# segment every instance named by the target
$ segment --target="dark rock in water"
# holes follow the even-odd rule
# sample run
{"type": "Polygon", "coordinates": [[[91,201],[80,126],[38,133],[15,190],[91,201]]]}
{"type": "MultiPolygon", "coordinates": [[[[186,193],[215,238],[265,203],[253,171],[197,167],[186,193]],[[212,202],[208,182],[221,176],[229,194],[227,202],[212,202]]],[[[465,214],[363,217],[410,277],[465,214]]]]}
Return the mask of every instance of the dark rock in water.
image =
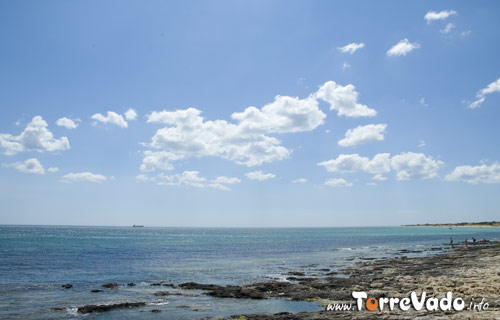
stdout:
{"type": "Polygon", "coordinates": [[[161,286],[163,283],[163,281],[159,281],[161,282],[152,283],[151,286],[161,286]]]}
{"type": "Polygon", "coordinates": [[[73,287],[73,285],[71,284],[65,284],[61,286],[61,287],[65,289],[69,289],[73,287]]]}
{"type": "Polygon", "coordinates": [[[185,283],[179,284],[179,287],[183,289],[188,289],[207,290],[213,290],[217,289],[222,288],[221,286],[210,284],[200,284],[193,282],[187,282],[189,283],[185,283]]]}
{"type": "Polygon", "coordinates": [[[108,283],[101,286],[104,288],[112,289],[114,290],[118,288],[118,284],[116,283],[108,283]]]}
{"type": "Polygon", "coordinates": [[[126,303],[122,303],[103,305],[88,305],[81,307],[78,308],[78,312],[82,314],[85,314],[99,312],[105,312],[110,311],[115,309],[130,308],[145,306],[147,304],[144,302],[124,302],[126,303]]]}
{"type": "Polygon", "coordinates": [[[90,291],[93,293],[97,293],[102,292],[104,291],[99,289],[95,289],[90,291]]]}
{"type": "Polygon", "coordinates": [[[287,273],[290,275],[299,276],[305,276],[305,273],[300,271],[291,271],[287,273]]]}
{"type": "Polygon", "coordinates": [[[151,310],[151,312],[155,313],[159,313],[162,312],[162,311],[158,309],[155,309],[151,310]]]}
{"type": "Polygon", "coordinates": [[[66,307],[53,307],[51,308],[50,309],[50,310],[55,311],[62,311],[66,310],[66,307]]]}
{"type": "Polygon", "coordinates": [[[157,296],[165,296],[171,294],[167,291],[157,291],[159,292],[155,292],[154,295],[157,296]]]}
{"type": "Polygon", "coordinates": [[[134,283],[127,283],[127,286],[136,286],[136,284],[134,283]]]}
{"type": "Polygon", "coordinates": [[[175,288],[175,285],[171,283],[163,283],[163,286],[175,288]]]}

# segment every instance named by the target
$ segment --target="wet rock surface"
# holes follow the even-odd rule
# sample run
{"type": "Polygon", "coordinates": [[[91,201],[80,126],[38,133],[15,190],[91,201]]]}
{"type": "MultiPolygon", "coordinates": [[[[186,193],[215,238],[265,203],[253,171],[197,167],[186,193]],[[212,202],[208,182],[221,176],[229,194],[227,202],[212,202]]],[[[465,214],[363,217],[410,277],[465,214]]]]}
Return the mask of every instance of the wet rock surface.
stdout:
{"type": "Polygon", "coordinates": [[[238,315],[226,319],[245,319],[254,320],[281,319],[285,320],[306,319],[413,319],[417,317],[424,319],[500,319],[500,244],[496,242],[480,246],[459,247],[441,254],[415,258],[401,257],[376,260],[365,260],[338,271],[343,278],[329,276],[331,269],[314,270],[324,272],[315,277],[300,271],[293,271],[294,277],[288,277],[289,282],[277,281],[264,282],[241,286],[217,286],[206,284],[190,283],[184,287],[204,290],[206,295],[222,298],[243,298],[262,299],[276,297],[294,300],[321,301],[325,306],[329,303],[341,303],[352,304],[352,311],[331,311],[305,312],[294,314],[284,312],[271,315],[238,315]],[[364,291],[371,297],[378,299],[382,297],[408,297],[414,290],[419,297],[424,290],[428,297],[443,298],[449,290],[455,296],[464,298],[467,308],[472,298],[478,302],[483,298],[488,302],[489,308],[480,312],[468,310],[458,311],[437,311],[417,310],[402,311],[397,306],[391,311],[368,311],[364,309],[358,312],[352,295],[352,291],[364,291]]]}
{"type": "Polygon", "coordinates": [[[108,283],[101,286],[104,288],[115,290],[118,288],[118,284],[116,283],[108,283]]]}
{"type": "Polygon", "coordinates": [[[105,312],[110,311],[115,309],[132,308],[144,306],[147,304],[144,302],[126,302],[124,303],[109,304],[103,305],[88,305],[80,307],[77,309],[78,313],[84,314],[100,312],[105,312]]]}

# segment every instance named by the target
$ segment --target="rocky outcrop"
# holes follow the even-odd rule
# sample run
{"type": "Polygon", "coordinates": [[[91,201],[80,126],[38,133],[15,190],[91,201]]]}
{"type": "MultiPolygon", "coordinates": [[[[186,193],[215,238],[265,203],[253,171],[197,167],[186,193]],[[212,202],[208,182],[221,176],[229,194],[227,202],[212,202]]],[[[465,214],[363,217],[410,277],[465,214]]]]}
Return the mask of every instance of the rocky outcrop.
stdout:
{"type": "Polygon", "coordinates": [[[146,302],[126,302],[124,303],[111,304],[101,305],[86,305],[78,308],[78,313],[84,314],[100,312],[105,312],[110,311],[115,309],[132,308],[144,306],[146,305],[146,302]]]}

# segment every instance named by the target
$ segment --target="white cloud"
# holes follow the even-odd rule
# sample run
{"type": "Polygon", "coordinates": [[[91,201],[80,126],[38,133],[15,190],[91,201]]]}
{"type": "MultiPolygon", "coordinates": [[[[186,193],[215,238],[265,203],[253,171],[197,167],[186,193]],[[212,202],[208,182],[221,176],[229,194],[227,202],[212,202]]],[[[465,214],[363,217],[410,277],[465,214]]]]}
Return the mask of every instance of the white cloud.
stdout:
{"type": "Polygon", "coordinates": [[[108,123],[118,125],[119,127],[126,128],[128,127],[128,122],[125,120],[134,120],[137,118],[137,114],[135,110],[130,108],[122,115],[117,113],[113,111],[107,111],[106,117],[100,113],[93,114],[91,118],[97,121],[92,124],[95,125],[99,122],[106,124],[108,123]]]}
{"type": "Polygon", "coordinates": [[[456,14],[456,11],[452,10],[448,10],[444,11],[439,11],[441,12],[431,11],[427,12],[424,18],[427,22],[427,24],[429,24],[433,21],[438,20],[444,20],[451,16],[456,14]]]}
{"type": "Polygon", "coordinates": [[[241,181],[239,178],[233,177],[220,176],[215,179],[209,184],[209,187],[216,188],[222,190],[228,191],[232,190],[226,185],[241,183],[241,181]]]}
{"type": "Polygon", "coordinates": [[[463,37],[469,36],[470,35],[472,31],[470,30],[466,30],[462,32],[459,34],[463,37]]]}
{"type": "Polygon", "coordinates": [[[434,160],[431,156],[427,156],[421,153],[405,152],[392,157],[391,162],[391,166],[396,172],[396,176],[398,180],[406,180],[415,178],[424,179],[429,179],[437,177],[437,173],[439,169],[444,163],[439,160],[434,160]]]}
{"type": "Polygon", "coordinates": [[[140,181],[154,181],[157,180],[153,177],[148,176],[144,174],[140,174],[136,176],[136,179],[140,181]]]}
{"type": "Polygon", "coordinates": [[[345,138],[341,139],[338,143],[339,145],[344,147],[379,141],[384,141],[384,134],[388,124],[370,124],[363,126],[359,126],[353,129],[348,129],[345,134],[345,138]]]}
{"type": "Polygon", "coordinates": [[[325,181],[325,185],[333,187],[349,187],[353,186],[353,183],[351,182],[347,182],[345,179],[341,178],[333,178],[335,179],[330,179],[325,181]]]}
{"type": "Polygon", "coordinates": [[[271,173],[264,173],[263,171],[259,170],[257,171],[249,172],[244,175],[249,179],[253,180],[257,180],[262,181],[274,178],[276,177],[276,175],[271,173]]]}
{"type": "Polygon", "coordinates": [[[39,151],[37,152],[66,150],[70,148],[68,137],[62,137],[58,139],[55,139],[52,133],[47,128],[47,122],[45,122],[41,116],[35,116],[19,136],[14,136],[10,134],[0,134],[0,147],[6,150],[3,152],[7,155],[13,155],[25,151],[39,151]]]}
{"type": "Polygon", "coordinates": [[[181,174],[167,175],[161,173],[157,176],[157,180],[159,185],[181,186],[183,185],[202,188],[206,186],[204,184],[207,179],[199,176],[199,171],[185,171],[181,174]]]}
{"type": "Polygon", "coordinates": [[[345,62],[344,62],[342,66],[342,69],[345,70],[351,67],[351,65],[349,63],[345,62]]]}
{"type": "Polygon", "coordinates": [[[71,173],[67,174],[62,177],[62,182],[68,183],[77,182],[87,182],[100,183],[105,182],[107,178],[104,176],[100,174],[96,174],[89,172],[82,172],[80,173],[71,173]]]}
{"type": "Polygon", "coordinates": [[[28,173],[36,174],[40,174],[44,175],[45,171],[43,167],[39,161],[35,158],[31,158],[29,159],[28,159],[23,162],[18,162],[9,164],[5,164],[2,166],[13,168],[21,172],[28,173]]]}
{"type": "Polygon", "coordinates": [[[137,116],[137,114],[135,110],[131,108],[129,108],[124,114],[126,120],[136,120],[137,116]]]}
{"type": "Polygon", "coordinates": [[[348,53],[352,55],[355,52],[359,49],[363,48],[366,45],[363,43],[351,43],[349,44],[339,48],[337,49],[344,53],[348,53]]]}
{"type": "Polygon", "coordinates": [[[74,129],[78,127],[78,124],[74,121],[71,119],[64,117],[63,118],[59,118],[56,122],[56,125],[63,127],[67,129],[74,129]]]}
{"type": "Polygon", "coordinates": [[[339,155],[336,159],[325,161],[318,163],[319,166],[324,166],[328,172],[351,172],[362,171],[373,174],[379,174],[386,173],[390,171],[390,153],[381,153],[375,155],[371,161],[368,157],[362,157],[357,154],[343,154],[339,155]]]}
{"type": "Polygon", "coordinates": [[[434,160],[431,156],[427,156],[421,153],[403,152],[391,158],[389,153],[380,153],[375,155],[371,160],[367,157],[363,157],[358,154],[341,154],[335,159],[321,162],[317,165],[324,166],[328,172],[365,172],[375,175],[371,179],[378,180],[386,180],[382,174],[390,172],[392,168],[395,172],[398,180],[419,179],[428,179],[437,177],[437,172],[444,163],[438,160],[434,160]]]}
{"type": "Polygon", "coordinates": [[[300,99],[296,97],[280,96],[276,96],[274,102],[266,105],[260,109],[252,106],[247,108],[242,113],[232,113],[231,118],[239,122],[238,127],[244,133],[250,132],[255,133],[281,133],[310,131],[322,124],[326,115],[319,109],[317,100],[311,96],[305,99],[300,99]]]}
{"type": "Polygon", "coordinates": [[[426,142],[424,140],[420,140],[418,146],[418,147],[422,147],[426,146],[426,142]]]}
{"type": "MultiPolygon", "coordinates": [[[[171,161],[193,157],[205,157],[209,156],[218,157],[250,167],[290,157],[291,151],[281,145],[281,141],[272,135],[298,132],[311,131],[323,124],[326,116],[319,108],[319,99],[329,102],[331,110],[337,110],[339,115],[345,115],[349,117],[370,116],[376,115],[376,111],[358,103],[358,93],[353,85],[341,86],[332,81],[328,81],[316,92],[303,99],[297,97],[281,96],[276,96],[274,101],[259,108],[252,106],[231,115],[232,122],[224,120],[205,120],[200,110],[193,108],[171,111],[155,111],[147,116],[147,123],[160,123],[166,126],[157,130],[147,146],[156,150],[167,152],[168,156],[162,157],[165,168],[171,168],[171,161]]],[[[147,171],[152,171],[158,161],[150,154],[146,154],[140,170],[147,171]]]]}
{"type": "Polygon", "coordinates": [[[471,184],[486,183],[500,183],[500,163],[493,163],[495,164],[488,165],[484,164],[479,166],[459,166],[454,169],[451,173],[445,176],[444,181],[461,181],[466,182],[471,184]]]}
{"type": "Polygon", "coordinates": [[[225,120],[205,121],[200,115],[202,111],[192,108],[184,110],[153,112],[148,118],[147,122],[160,122],[171,125],[158,130],[151,140],[150,146],[156,149],[162,149],[171,152],[180,158],[185,157],[193,157],[216,156],[249,166],[254,166],[288,157],[291,151],[280,145],[280,141],[276,138],[267,136],[262,133],[249,132],[236,125],[229,123],[225,120]]]}
{"type": "Polygon", "coordinates": [[[241,182],[241,180],[239,178],[233,177],[220,176],[215,179],[211,181],[214,183],[219,184],[236,184],[241,182]]]}
{"type": "Polygon", "coordinates": [[[306,183],[308,180],[305,178],[298,178],[300,179],[293,180],[292,183],[306,183]]]}
{"type": "Polygon", "coordinates": [[[445,27],[445,28],[439,31],[444,34],[450,33],[455,27],[455,24],[451,23],[448,23],[445,27]]]}
{"type": "Polygon", "coordinates": [[[154,171],[157,169],[162,170],[166,170],[166,171],[175,169],[171,163],[171,161],[182,159],[184,157],[181,155],[177,155],[173,153],[164,151],[158,151],[156,152],[149,150],[145,151],[142,163],[139,169],[144,172],[149,172],[154,171]]]}
{"type": "Polygon", "coordinates": [[[415,49],[420,48],[420,44],[416,43],[411,43],[405,38],[395,45],[390,49],[387,52],[387,56],[404,56],[410,52],[415,49]]]}
{"type": "Polygon", "coordinates": [[[59,168],[55,167],[50,167],[46,170],[50,173],[54,173],[59,171],[59,168]]]}
{"type": "Polygon", "coordinates": [[[387,180],[387,177],[386,177],[381,174],[376,174],[370,179],[379,181],[383,181],[387,180]]]}
{"type": "Polygon", "coordinates": [[[370,109],[368,106],[358,103],[358,97],[359,93],[355,91],[355,87],[351,84],[344,86],[337,84],[333,81],[327,81],[315,94],[315,98],[323,100],[330,104],[330,110],[337,110],[338,116],[344,115],[347,117],[359,117],[365,116],[367,117],[374,116],[378,113],[374,109],[370,109]]]}
{"type": "Polygon", "coordinates": [[[491,83],[485,88],[481,89],[477,94],[477,100],[470,103],[469,106],[471,108],[476,108],[480,106],[485,100],[485,96],[488,94],[494,93],[496,92],[500,92],[500,78],[495,81],[491,83]]]}
{"type": "Polygon", "coordinates": [[[143,174],[136,175],[136,179],[140,181],[151,182],[155,182],[159,185],[178,186],[189,186],[193,187],[202,188],[209,187],[227,191],[232,190],[227,186],[236,184],[241,183],[241,179],[233,177],[220,176],[210,181],[204,177],[202,177],[198,171],[185,171],[180,174],[167,175],[163,173],[161,173],[155,176],[150,176],[143,174]]]}
{"type": "Polygon", "coordinates": [[[425,102],[425,98],[423,97],[421,97],[419,101],[420,104],[427,107],[429,105],[425,102]]]}

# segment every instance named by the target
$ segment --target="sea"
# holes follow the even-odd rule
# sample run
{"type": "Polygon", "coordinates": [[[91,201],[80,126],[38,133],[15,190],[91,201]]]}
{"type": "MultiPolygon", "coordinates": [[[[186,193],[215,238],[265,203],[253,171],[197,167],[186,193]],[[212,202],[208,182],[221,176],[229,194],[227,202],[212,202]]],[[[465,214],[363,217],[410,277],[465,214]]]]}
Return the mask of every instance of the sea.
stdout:
{"type": "Polygon", "coordinates": [[[449,237],[457,244],[467,239],[500,240],[500,228],[470,227],[406,227],[298,228],[184,228],[134,227],[39,226],[14,226],[2,225],[0,229],[0,319],[200,319],[206,317],[228,317],[236,314],[314,311],[324,308],[319,302],[293,301],[282,299],[268,299],[262,300],[213,298],[197,290],[183,290],[165,285],[176,285],[186,282],[226,285],[238,285],[271,280],[287,281],[287,274],[293,270],[312,274],[321,269],[339,270],[360,261],[401,256],[417,256],[441,253],[449,249],[449,237]],[[78,307],[91,304],[111,304],[123,302],[146,302],[146,306],[84,315],[77,312],[78,307]],[[101,288],[105,283],[119,283],[117,290],[101,288]],[[157,291],[169,291],[167,296],[154,296],[157,291]],[[62,284],[71,284],[73,288],[63,289],[62,284]]]}

